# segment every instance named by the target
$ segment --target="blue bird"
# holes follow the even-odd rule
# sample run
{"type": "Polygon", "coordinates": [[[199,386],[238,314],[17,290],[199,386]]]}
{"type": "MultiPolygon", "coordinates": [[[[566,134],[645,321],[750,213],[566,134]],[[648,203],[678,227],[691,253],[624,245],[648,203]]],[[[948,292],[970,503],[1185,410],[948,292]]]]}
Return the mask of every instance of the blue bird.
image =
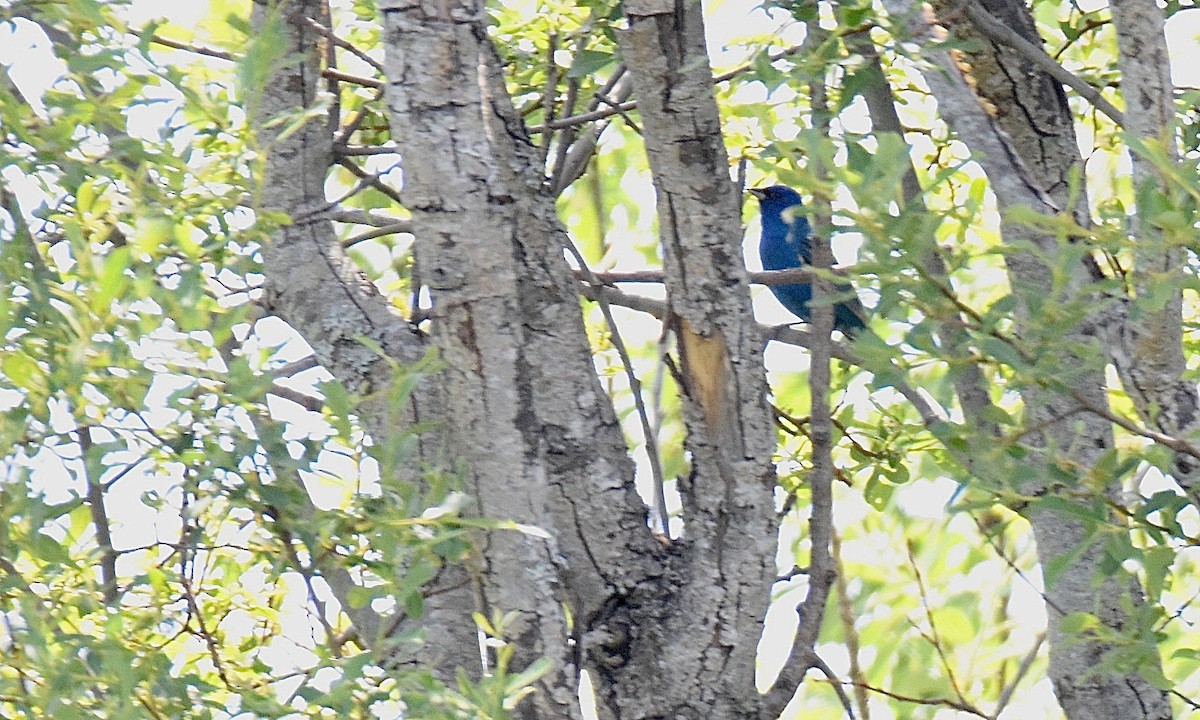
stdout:
{"type": "MultiPolygon", "coordinates": [[[[810,223],[801,213],[802,203],[800,195],[789,186],[777,185],[749,190],[760,201],[762,229],[759,248],[763,270],[784,270],[804,267],[811,264],[810,223]]],[[[849,284],[839,284],[836,289],[837,295],[851,298],[834,304],[834,327],[849,338],[855,338],[865,327],[865,310],[849,284]]],[[[805,322],[811,322],[811,311],[809,305],[813,291],[809,282],[769,286],[771,291],[782,305],[805,322]]]]}

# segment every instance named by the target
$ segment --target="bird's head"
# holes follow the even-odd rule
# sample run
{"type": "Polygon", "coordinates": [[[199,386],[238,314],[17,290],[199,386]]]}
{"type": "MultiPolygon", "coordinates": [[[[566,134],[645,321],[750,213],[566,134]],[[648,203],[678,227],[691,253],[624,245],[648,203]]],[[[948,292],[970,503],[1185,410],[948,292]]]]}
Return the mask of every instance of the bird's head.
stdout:
{"type": "Polygon", "coordinates": [[[797,206],[802,204],[801,196],[792,188],[782,185],[775,185],[770,187],[760,188],[754,188],[749,190],[760,202],[761,206],[765,209],[780,211],[790,207],[797,206]]]}

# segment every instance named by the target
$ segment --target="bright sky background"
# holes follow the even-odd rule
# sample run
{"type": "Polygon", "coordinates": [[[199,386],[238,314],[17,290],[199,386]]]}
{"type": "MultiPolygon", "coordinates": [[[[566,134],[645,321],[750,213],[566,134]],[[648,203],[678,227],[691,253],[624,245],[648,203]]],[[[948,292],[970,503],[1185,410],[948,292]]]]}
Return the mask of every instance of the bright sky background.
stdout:
{"type": "MultiPolygon", "coordinates": [[[[108,501],[115,507],[141,507],[140,523],[127,522],[113,528],[117,548],[135,547],[178,536],[178,513],[166,512],[155,516],[139,502],[141,494],[150,490],[167,492],[172,485],[178,486],[178,478],[145,479],[138,483],[128,479],[115,486],[108,501]]],[[[715,67],[731,67],[747,59],[741,49],[728,49],[739,37],[766,32],[784,16],[778,11],[772,17],[761,11],[746,11],[755,5],[741,0],[710,1],[709,44],[715,67]]],[[[43,39],[24,22],[15,34],[0,30],[0,63],[10,67],[14,81],[33,99],[63,71],[61,65],[50,53],[43,39]]],[[[1175,84],[1200,87],[1200,9],[1179,12],[1167,26],[1175,84]]],[[[784,659],[797,618],[792,609],[803,593],[804,580],[798,579],[783,601],[775,604],[767,625],[763,673],[770,676],[784,659]]],[[[898,502],[908,514],[931,518],[944,517],[947,523],[970,523],[965,515],[947,516],[944,507],[957,485],[947,480],[919,479],[898,494],[898,502]]],[[[156,0],[134,0],[131,19],[137,24],[165,15],[182,27],[195,27],[208,11],[207,0],[167,3],[156,0]]],[[[287,634],[300,642],[269,649],[263,658],[281,667],[305,662],[304,638],[310,638],[315,630],[302,612],[291,619],[295,626],[287,634]]],[[[1046,622],[1038,589],[1017,582],[1012,589],[1014,613],[1029,618],[1029,639],[1046,622]]],[[[1051,700],[1048,680],[1035,688],[1024,690],[1002,717],[1012,719],[1038,716],[1051,700]]],[[[46,456],[40,477],[51,501],[64,501],[75,482],[63,474],[58,459],[46,456]]],[[[873,512],[857,492],[841,492],[837,504],[839,525],[846,526],[873,512]]],[[[762,287],[756,294],[756,313],[763,322],[780,323],[793,320],[762,287]]],[[[767,354],[770,367],[795,369],[807,366],[807,355],[792,348],[775,347],[767,354]]],[[[0,170],[27,210],[40,203],[36,188],[15,175],[13,167],[0,170]]],[[[656,321],[623,312],[628,333],[655,336],[659,330],[656,321]]],[[[820,650],[835,671],[845,674],[848,662],[841,645],[827,645],[820,650]]],[[[319,504],[334,503],[344,489],[313,487],[319,504]]],[[[157,131],[155,123],[169,108],[158,108],[142,116],[147,134],[157,131]]],[[[794,23],[783,32],[789,42],[800,42],[804,32],[794,23]]],[[[800,529],[795,523],[786,529],[781,547],[789,547],[800,529]]],[[[260,333],[286,332],[281,323],[272,321],[259,328],[260,333]]],[[[292,601],[298,607],[305,603],[302,585],[294,584],[292,601]]],[[[331,459],[328,469],[355,471],[344,466],[346,460],[331,459]]],[[[1102,0],[1080,0],[1085,10],[1104,6],[1102,0]]],[[[757,270],[757,253],[747,250],[747,264],[757,270]]],[[[649,478],[644,456],[639,459],[639,476],[649,478]]],[[[264,580],[250,575],[242,580],[248,588],[264,580]]],[[[296,416],[301,429],[313,429],[313,422],[296,416]]],[[[756,231],[753,227],[746,247],[755,248],[756,231]]],[[[652,192],[646,184],[631,189],[638,194],[652,192]]],[[[881,717],[889,717],[882,705],[871,709],[881,717]]],[[[275,403],[273,409],[282,413],[287,404],[275,403]]],[[[169,389],[170,381],[163,381],[161,398],[169,389]]],[[[304,348],[295,345],[293,352],[300,355],[304,348]]],[[[640,256],[628,258],[640,264],[640,256]]],[[[866,387],[857,390],[865,396],[866,387]]]]}

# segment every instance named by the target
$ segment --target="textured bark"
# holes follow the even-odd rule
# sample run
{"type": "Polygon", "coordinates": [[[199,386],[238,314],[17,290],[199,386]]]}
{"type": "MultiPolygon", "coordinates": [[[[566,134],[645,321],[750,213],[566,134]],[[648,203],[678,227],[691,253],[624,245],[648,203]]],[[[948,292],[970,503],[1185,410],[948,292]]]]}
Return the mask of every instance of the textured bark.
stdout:
{"type": "MultiPolygon", "coordinates": [[[[679,339],[692,474],[680,482],[687,525],[683,537],[666,549],[650,537],[617,422],[593,372],[573,282],[561,252],[565,237],[541,175],[539,158],[504,90],[480,0],[383,0],[390,116],[404,159],[404,193],[433,300],[433,342],[448,365],[434,396],[419,395],[414,413],[449,418],[441,437],[481,515],[540,526],[550,538],[496,531],[480,538],[472,571],[448,571],[444,586],[462,586],[431,597],[423,623],[430,652],[418,660],[446,681],[479,665],[471,612],[515,614],[505,636],[519,648],[514,670],[543,655],[557,668],[516,711],[528,718],[580,717],[576,694],[579,670],[590,671],[603,718],[773,718],[794,689],[784,686],[762,699],[753,685],[757,646],[775,575],[774,432],[741,253],[740,201],[729,178],[704,42],[700,3],[689,0],[626,0],[630,26],[620,39],[639,103],[656,189],[673,326],[679,339]]],[[[268,307],[309,340],[322,364],[353,391],[364,394],[388,386],[390,367],[359,342],[358,335],[374,339],[390,357],[409,363],[424,354],[426,339],[391,311],[342,254],[323,211],[325,175],[333,157],[329,129],[313,123],[270,147],[262,205],[295,218],[264,250],[268,307]]],[[[1067,206],[1067,177],[1080,160],[1062,88],[1016,51],[986,39],[957,13],[955,31],[978,41],[969,57],[977,91],[995,113],[985,113],[958,74],[928,78],[960,136],[980,151],[1002,208],[1022,203],[1052,214],[1067,206]]],[[[1138,597],[1130,577],[1120,576],[1095,584],[1101,549],[1092,545],[1049,588],[1052,678],[1069,718],[1169,718],[1167,698],[1135,674],[1091,674],[1112,648],[1097,642],[1067,643],[1059,625],[1065,612],[1091,612],[1118,630],[1126,621],[1122,603],[1138,597]]],[[[1029,424],[1046,423],[1039,442],[1047,460],[1023,489],[1054,493],[1049,466],[1060,460],[1088,469],[1113,444],[1110,425],[1093,414],[1078,415],[1078,398],[1105,407],[1103,366],[1078,357],[1069,396],[1043,389],[1025,396],[1029,424]]],[[[318,16],[319,0],[284,4],[290,62],[270,77],[258,111],[259,122],[313,104],[319,81],[316,34],[303,19],[318,16]]],[[[1043,563],[1087,545],[1087,528],[1061,513],[1029,512],[1043,563]]],[[[1180,377],[1173,356],[1146,375],[1147,396],[1164,408],[1156,420],[1162,428],[1183,431],[1186,400],[1167,406],[1180,377]]],[[[1017,292],[1050,292],[1049,269],[1031,252],[1009,255],[1009,272],[1017,292]]],[[[329,580],[367,644],[380,648],[389,624],[368,609],[353,611],[344,598],[352,582],[345,572],[329,580]]],[[[1034,27],[1021,0],[985,0],[982,6],[1035,43],[1034,27]]],[[[392,417],[387,407],[367,404],[362,417],[370,433],[384,437],[416,417],[392,417]]],[[[1178,341],[1170,306],[1151,343],[1131,342],[1131,355],[1178,341]]],[[[1016,246],[1024,239],[1053,256],[1055,240],[1006,222],[1001,231],[1016,246]]],[[[1108,319],[1096,313],[1068,339],[1101,345],[1108,319]]],[[[1087,294],[1091,278],[1082,267],[1066,292],[1087,294]]],[[[1132,10],[1121,32],[1142,34],[1145,19],[1132,10]]],[[[887,0],[891,9],[912,9],[912,0],[887,0]]],[[[266,3],[256,1],[255,23],[265,22],[266,3]]],[[[1148,138],[1162,129],[1132,128],[1148,138]]],[[[1087,207],[1071,209],[1086,222],[1087,207]]]]}
{"type": "Polygon", "coordinates": [[[609,718],[735,718],[774,717],[779,708],[768,709],[754,688],[755,657],[775,572],[773,561],[777,535],[773,503],[775,472],[771,462],[776,437],[766,395],[760,340],[753,323],[741,246],[740,200],[729,174],[705,43],[701,4],[692,0],[646,0],[625,2],[629,28],[619,37],[643,120],[646,145],[655,185],[668,293],[680,349],[687,445],[693,461],[690,476],[680,481],[686,523],[682,539],[674,545],[672,575],[680,591],[647,607],[627,663],[609,669],[601,698],[609,718]]]}
{"type": "MultiPolygon", "coordinates": [[[[1051,675],[1059,701],[1071,720],[1115,718],[1169,718],[1170,707],[1166,694],[1152,687],[1139,673],[1098,670],[1105,657],[1118,649],[1105,643],[1067,636],[1062,628],[1063,617],[1076,612],[1092,613],[1118,632],[1128,623],[1127,608],[1141,601],[1135,581],[1120,570],[1106,578],[1100,570],[1103,551],[1083,522],[1063,513],[1037,510],[1025,514],[1032,526],[1042,564],[1080,552],[1046,589],[1051,647],[1051,675]]],[[[1034,208],[1073,212],[1079,222],[1088,223],[1084,195],[1070,208],[1068,178],[1081,164],[1072,118],[1062,87],[1028,57],[978,31],[949,1],[935,3],[956,35],[974,41],[966,55],[975,89],[992,113],[991,141],[1001,145],[1006,157],[981,160],[992,181],[1002,208],[1023,200],[1005,193],[1037,196],[1034,208]],[[1017,169],[1024,191],[1010,179],[1001,182],[1005,162],[1017,169]]],[[[1021,488],[1039,496],[1065,490],[1055,478],[1054,467],[1092,468],[1113,445],[1112,426],[1096,413],[1077,414],[1080,406],[1107,408],[1103,355],[1112,312],[1105,312],[1105,302],[1088,287],[1092,278],[1085,265],[1079,266],[1060,296],[1064,302],[1087,298],[1098,308],[1064,336],[1067,341],[1095,348],[1095,353],[1062,358],[1068,392],[1037,388],[1024,393],[1027,424],[1044,429],[1035,437],[1043,456],[1021,488]]],[[[1018,296],[1053,296],[1052,265],[1058,250],[1056,239],[1004,220],[1001,229],[1007,245],[1016,248],[1030,242],[1050,258],[1051,267],[1033,253],[1018,250],[1006,256],[1010,281],[1018,296]]],[[[1031,42],[1041,43],[1026,5],[1020,0],[982,0],[982,7],[1031,42]]],[[[963,132],[958,115],[943,111],[965,142],[978,148],[979,136],[963,132]]],[[[1017,334],[1027,333],[1028,313],[1018,311],[1017,334]]],[[[1120,478],[1112,478],[1106,490],[1115,495],[1120,489],[1120,478]]]]}
{"type": "MultiPolygon", "coordinates": [[[[281,318],[309,342],[319,362],[351,391],[362,395],[386,389],[393,378],[389,363],[360,341],[360,336],[372,339],[399,363],[413,364],[425,354],[427,344],[417,331],[390,310],[386,302],[345,256],[329,221],[322,213],[328,205],[324,192],[325,179],[333,159],[331,134],[325,125],[311,121],[287,138],[276,139],[281,127],[262,127],[266,122],[311,107],[321,86],[319,36],[307,19],[322,20],[322,0],[302,0],[272,8],[276,3],[254,2],[252,23],[261,33],[274,13],[281,13],[286,50],[284,60],[268,75],[253,116],[259,143],[268,148],[260,201],[263,210],[284,212],[293,219],[263,247],[263,270],[266,281],[265,310],[281,318]]],[[[365,646],[377,647],[386,622],[369,608],[353,608],[346,597],[354,584],[345,568],[326,567],[325,577],[365,646]]],[[[383,399],[366,402],[358,412],[371,435],[385,438],[437,404],[428,386],[416,394],[407,416],[397,416],[383,399]]],[[[316,509],[308,506],[300,511],[310,516],[316,509]]]]}
{"type": "MultiPolygon", "coordinates": [[[[1182,296],[1184,257],[1180,248],[1164,246],[1162,233],[1148,223],[1140,222],[1137,229],[1140,234],[1134,277],[1137,292],[1145,292],[1147,284],[1170,283],[1174,288],[1161,310],[1140,309],[1135,320],[1124,322],[1114,358],[1124,386],[1144,420],[1169,436],[1190,438],[1200,426],[1196,385],[1183,379],[1186,364],[1182,344],[1182,296]]],[[[1116,26],[1123,95],[1127,109],[1125,129],[1136,138],[1160,142],[1170,158],[1176,157],[1176,143],[1173,133],[1174,100],[1162,10],[1154,3],[1137,0],[1115,0],[1110,4],[1116,26]]],[[[1200,467],[1194,459],[1177,452],[1174,462],[1174,478],[1197,499],[1200,467]]],[[[1136,152],[1132,154],[1134,186],[1156,183],[1151,163],[1136,152]]]]}
{"type": "MultiPolygon", "coordinates": [[[[443,372],[449,440],[480,515],[534,525],[548,532],[548,539],[512,532],[493,532],[478,538],[475,594],[482,614],[515,613],[506,635],[519,648],[515,670],[542,655],[555,661],[556,669],[517,711],[525,717],[576,718],[579,657],[599,641],[622,649],[627,630],[607,627],[629,593],[649,576],[660,574],[654,557],[660,550],[646,528],[645,509],[633,487],[632,468],[617,420],[595,374],[573,281],[562,252],[566,237],[540,173],[540,160],[506,94],[479,0],[432,2],[389,0],[379,4],[384,16],[389,112],[404,160],[403,200],[412,213],[418,253],[433,299],[433,339],[448,367],[443,372]],[[563,607],[569,607],[574,626],[570,628],[563,607]]],[[[466,667],[473,645],[459,652],[456,664],[466,667]]],[[[456,621],[470,628],[468,616],[456,621]]]]}

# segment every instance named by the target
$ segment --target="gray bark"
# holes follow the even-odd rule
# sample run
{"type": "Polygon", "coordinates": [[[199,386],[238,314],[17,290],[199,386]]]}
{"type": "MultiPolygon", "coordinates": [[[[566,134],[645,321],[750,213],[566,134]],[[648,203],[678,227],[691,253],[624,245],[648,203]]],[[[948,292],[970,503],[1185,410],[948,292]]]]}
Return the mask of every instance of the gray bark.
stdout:
{"type": "Polygon", "coordinates": [[[775,573],[773,561],[777,535],[773,502],[775,473],[771,458],[776,441],[761,358],[761,341],[754,326],[741,250],[740,199],[730,179],[705,43],[701,4],[690,0],[644,0],[625,3],[630,28],[619,37],[644,125],[646,145],[655,185],[672,325],[679,342],[691,475],[680,480],[685,522],[683,537],[673,548],[672,580],[681,588],[671,602],[650,608],[646,618],[656,627],[642,627],[626,664],[610,669],[602,696],[610,718],[727,718],[774,717],[780,708],[768,708],[754,688],[756,651],[775,573]]]}
{"type": "MultiPolygon", "coordinates": [[[[595,374],[573,281],[562,251],[567,239],[540,173],[540,160],[507,96],[479,0],[462,0],[438,3],[390,0],[379,4],[384,17],[389,116],[404,160],[403,198],[412,215],[418,253],[433,298],[432,339],[446,363],[444,379],[448,437],[480,515],[535,525],[550,534],[548,540],[512,532],[493,532],[477,540],[476,601],[483,614],[515,613],[506,637],[518,647],[516,670],[542,655],[554,661],[555,670],[517,711],[525,717],[578,717],[577,688],[581,657],[628,629],[602,630],[645,577],[659,574],[654,557],[658,549],[646,527],[644,506],[634,491],[631,465],[617,420],[595,374]],[[569,627],[563,606],[569,607],[575,627],[569,627]]],[[[430,622],[470,624],[467,616],[430,618],[430,622]]],[[[466,651],[455,663],[466,666],[466,651]]]]}

